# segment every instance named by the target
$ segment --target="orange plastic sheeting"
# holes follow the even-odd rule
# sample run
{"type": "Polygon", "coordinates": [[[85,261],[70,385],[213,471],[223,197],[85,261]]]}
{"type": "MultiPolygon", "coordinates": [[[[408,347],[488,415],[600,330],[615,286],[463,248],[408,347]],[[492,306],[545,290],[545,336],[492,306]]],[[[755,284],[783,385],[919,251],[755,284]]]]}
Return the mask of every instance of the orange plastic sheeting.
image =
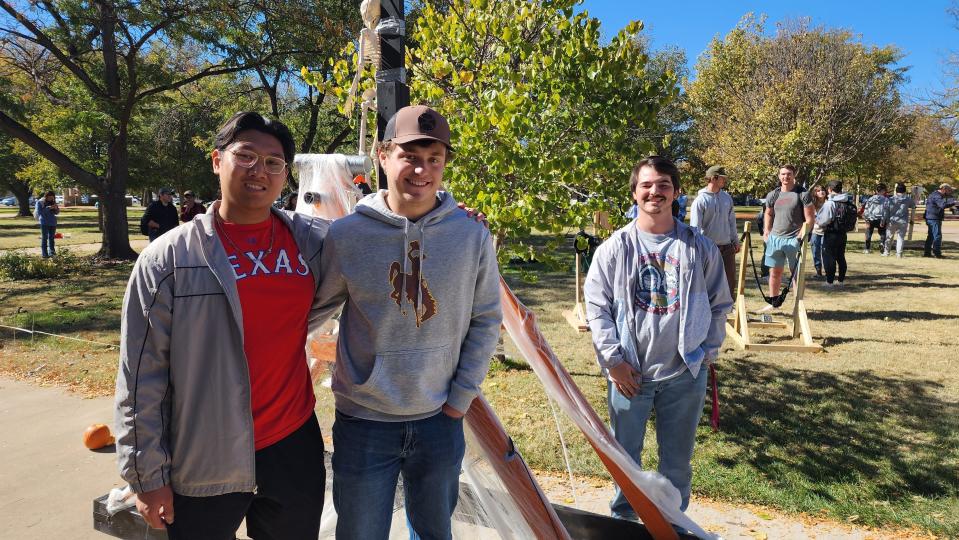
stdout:
{"type": "Polygon", "coordinates": [[[545,495],[540,488],[520,454],[513,449],[513,444],[491,407],[483,396],[479,396],[472,403],[465,417],[467,426],[475,435],[474,439],[480,447],[486,460],[495,471],[537,540],[571,540],[571,538],[545,495]]]}
{"type": "Polygon", "coordinates": [[[549,394],[584,434],[651,534],[658,540],[679,539],[671,523],[678,525],[703,538],[716,538],[702,529],[679,509],[680,494],[669,482],[656,473],[642,470],[616,440],[575,384],[538,329],[534,314],[521,303],[501,277],[500,283],[504,325],[512,339],[543,384],[549,394]]]}

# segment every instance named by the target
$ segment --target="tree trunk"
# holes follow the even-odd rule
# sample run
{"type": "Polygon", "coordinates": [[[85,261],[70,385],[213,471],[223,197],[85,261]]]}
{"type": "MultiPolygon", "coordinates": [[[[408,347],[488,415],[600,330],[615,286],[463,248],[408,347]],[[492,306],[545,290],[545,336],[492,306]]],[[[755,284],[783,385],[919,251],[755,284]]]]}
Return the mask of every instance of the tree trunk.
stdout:
{"type": "Polygon", "coordinates": [[[110,145],[109,160],[102,188],[98,193],[103,216],[103,232],[101,248],[97,255],[109,259],[122,259],[135,260],[138,255],[130,246],[126,208],[126,188],[129,172],[129,160],[126,122],[122,120],[118,124],[118,131],[110,145]]]}
{"type": "Polygon", "coordinates": [[[11,180],[7,186],[17,199],[19,207],[17,217],[27,217],[32,215],[32,209],[29,202],[30,192],[29,186],[26,182],[22,182],[18,180],[11,180]]]}

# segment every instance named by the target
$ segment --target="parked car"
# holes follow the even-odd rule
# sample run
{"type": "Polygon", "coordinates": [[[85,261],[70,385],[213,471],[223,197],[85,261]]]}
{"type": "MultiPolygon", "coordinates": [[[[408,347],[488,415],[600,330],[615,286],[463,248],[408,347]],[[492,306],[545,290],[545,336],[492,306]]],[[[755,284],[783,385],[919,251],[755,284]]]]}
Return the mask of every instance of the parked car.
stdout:
{"type": "Polygon", "coordinates": [[[1,200],[0,199],[0,204],[2,204],[5,206],[14,206],[18,204],[17,202],[17,198],[15,197],[8,197],[1,200]]]}

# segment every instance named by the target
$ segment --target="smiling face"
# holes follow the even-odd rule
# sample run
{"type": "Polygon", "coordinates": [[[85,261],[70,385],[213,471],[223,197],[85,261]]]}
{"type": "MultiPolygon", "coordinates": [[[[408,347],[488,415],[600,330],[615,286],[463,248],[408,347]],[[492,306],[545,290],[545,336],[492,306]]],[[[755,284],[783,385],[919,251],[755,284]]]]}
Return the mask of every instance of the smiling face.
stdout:
{"type": "Polygon", "coordinates": [[[675,189],[671,177],[667,174],[658,172],[651,166],[645,166],[640,169],[633,195],[639,212],[650,216],[657,220],[662,219],[672,220],[672,202],[678,197],[678,193],[675,189]]]}
{"type": "Polygon", "coordinates": [[[212,152],[213,171],[219,176],[222,199],[219,213],[223,219],[236,223],[257,223],[269,218],[270,208],[281,192],[286,180],[287,168],[278,173],[268,173],[264,165],[264,157],[273,157],[284,160],[283,146],[275,136],[254,130],[245,130],[238,133],[234,141],[222,150],[217,149],[212,152]],[[237,163],[236,152],[243,154],[259,154],[253,167],[247,168],[237,163]]]}
{"type": "Polygon", "coordinates": [[[447,149],[442,143],[434,141],[425,147],[415,141],[401,145],[394,144],[379,151],[379,161],[386,175],[388,187],[387,201],[392,211],[409,219],[417,219],[432,210],[436,204],[436,194],[442,187],[443,175],[446,164],[447,149]]]}

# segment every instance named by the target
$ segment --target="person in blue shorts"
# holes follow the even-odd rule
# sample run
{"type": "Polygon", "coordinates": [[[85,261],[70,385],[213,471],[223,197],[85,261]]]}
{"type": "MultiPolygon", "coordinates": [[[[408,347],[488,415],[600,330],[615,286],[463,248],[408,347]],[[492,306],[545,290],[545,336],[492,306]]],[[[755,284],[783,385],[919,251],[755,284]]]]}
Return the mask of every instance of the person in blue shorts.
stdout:
{"type": "MultiPolygon", "coordinates": [[[[803,191],[796,185],[796,166],[787,164],[780,167],[778,177],[781,185],[767,195],[763,237],[766,247],[764,260],[769,269],[769,298],[779,296],[785,266],[788,260],[791,271],[797,265],[800,243],[799,233],[803,224],[807,224],[807,230],[812,230],[815,218],[815,213],[812,198],[808,191],[803,191]]],[[[776,308],[772,304],[766,304],[759,312],[769,312],[776,308]]]]}

